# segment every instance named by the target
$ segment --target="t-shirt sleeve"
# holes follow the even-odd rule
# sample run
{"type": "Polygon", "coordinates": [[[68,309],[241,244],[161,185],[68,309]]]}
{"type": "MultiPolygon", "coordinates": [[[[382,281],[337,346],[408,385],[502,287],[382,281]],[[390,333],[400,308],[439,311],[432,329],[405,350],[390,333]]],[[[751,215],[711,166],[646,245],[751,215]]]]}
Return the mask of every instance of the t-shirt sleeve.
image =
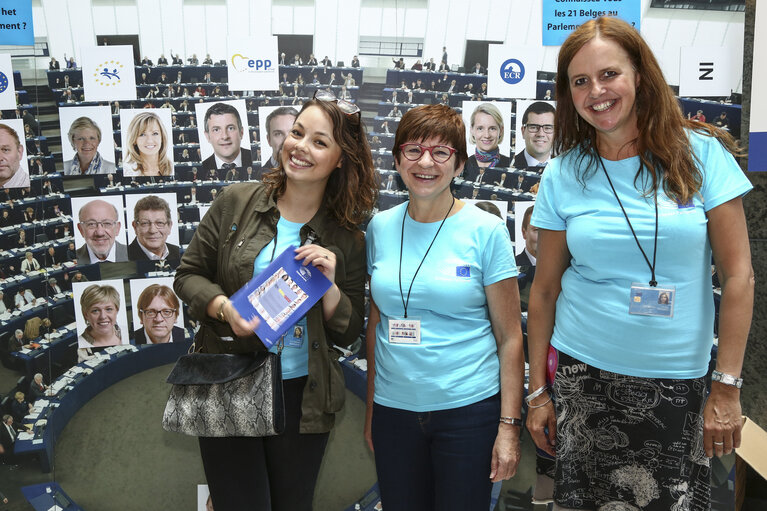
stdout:
{"type": "Polygon", "coordinates": [[[703,181],[700,192],[703,198],[703,205],[706,212],[750,191],[753,187],[731,153],[715,138],[693,133],[691,137],[698,137],[699,141],[695,146],[696,153],[702,164],[703,181]]]}
{"type": "Polygon", "coordinates": [[[365,234],[366,253],[367,265],[367,271],[368,275],[372,274],[373,265],[375,258],[375,249],[374,245],[375,235],[374,236],[375,228],[375,218],[372,218],[368,224],[368,227],[365,234]]]}
{"type": "Polygon", "coordinates": [[[490,232],[485,249],[481,251],[482,256],[483,278],[483,285],[487,286],[505,279],[517,276],[517,268],[515,260],[508,230],[505,224],[499,222],[490,232]]]}
{"type": "Polygon", "coordinates": [[[560,161],[552,160],[548,165],[542,176],[530,223],[539,228],[558,231],[566,230],[566,222],[557,207],[557,205],[562,203],[562,197],[556,198],[558,188],[555,176],[560,174],[560,169],[559,165],[560,161]]]}

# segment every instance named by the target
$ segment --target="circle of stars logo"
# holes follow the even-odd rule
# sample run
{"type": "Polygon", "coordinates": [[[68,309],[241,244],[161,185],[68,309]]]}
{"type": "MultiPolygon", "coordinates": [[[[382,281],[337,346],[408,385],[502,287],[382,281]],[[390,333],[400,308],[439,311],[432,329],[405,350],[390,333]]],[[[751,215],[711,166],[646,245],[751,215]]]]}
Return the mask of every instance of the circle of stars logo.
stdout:
{"type": "Polygon", "coordinates": [[[113,60],[108,60],[98,65],[96,70],[93,74],[93,76],[97,85],[106,87],[118,85],[121,81],[120,75],[123,71],[124,66],[119,61],[113,60]]]}
{"type": "Polygon", "coordinates": [[[0,72],[0,93],[2,93],[6,91],[9,85],[9,81],[7,75],[2,72],[0,72]]]}

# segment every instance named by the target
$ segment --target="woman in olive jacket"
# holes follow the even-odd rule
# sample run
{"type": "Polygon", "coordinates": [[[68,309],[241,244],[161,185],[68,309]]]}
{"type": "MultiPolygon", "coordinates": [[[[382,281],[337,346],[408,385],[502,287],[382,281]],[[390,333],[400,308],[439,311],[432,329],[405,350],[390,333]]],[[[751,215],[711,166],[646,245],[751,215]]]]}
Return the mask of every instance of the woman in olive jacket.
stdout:
{"type": "Polygon", "coordinates": [[[266,349],[253,332],[259,320],[246,321],[237,313],[228,298],[289,245],[299,246],[295,258],[316,267],[335,284],[307,314],[301,338],[291,338],[282,353],[286,419],[284,434],[260,438],[243,437],[199,438],[202,459],[215,510],[310,510],[317,476],[335,413],[342,408],[345,394],[344,379],[331,345],[348,345],[360,335],[363,321],[366,268],[363,236],[358,227],[375,205],[377,187],[371,154],[358,108],[326,94],[305,103],[282,147],[279,167],[263,177],[264,183],[238,183],[224,189],[203,218],[177,270],[174,288],[196,318],[205,318],[202,328],[217,335],[197,335],[195,349],[209,353],[242,353],[266,349]]]}

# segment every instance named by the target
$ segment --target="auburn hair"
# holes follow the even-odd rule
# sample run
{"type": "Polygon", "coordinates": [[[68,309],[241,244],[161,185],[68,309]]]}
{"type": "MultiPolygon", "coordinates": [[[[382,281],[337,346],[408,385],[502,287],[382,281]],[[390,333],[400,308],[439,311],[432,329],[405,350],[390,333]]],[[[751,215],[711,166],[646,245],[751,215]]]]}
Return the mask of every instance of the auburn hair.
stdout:
{"type": "Polygon", "coordinates": [[[602,17],[586,22],[578,27],[561,46],[557,62],[556,90],[557,106],[555,116],[554,154],[560,154],[570,151],[577,151],[577,178],[585,187],[586,179],[597,170],[597,131],[577,113],[571,95],[568,68],[574,57],[583,46],[597,37],[615,42],[627,53],[633,68],[639,78],[634,105],[637,118],[638,138],[630,143],[635,144],[641,164],[635,177],[636,184],[644,171],[652,177],[643,193],[649,194],[657,191],[660,180],[667,196],[681,203],[689,202],[702,185],[702,175],[697,165],[701,162],[692,150],[688,132],[692,131],[716,138],[733,156],[740,157],[746,155],[729,133],[711,125],[686,119],[650,48],[635,28],[618,18],[602,17]]]}

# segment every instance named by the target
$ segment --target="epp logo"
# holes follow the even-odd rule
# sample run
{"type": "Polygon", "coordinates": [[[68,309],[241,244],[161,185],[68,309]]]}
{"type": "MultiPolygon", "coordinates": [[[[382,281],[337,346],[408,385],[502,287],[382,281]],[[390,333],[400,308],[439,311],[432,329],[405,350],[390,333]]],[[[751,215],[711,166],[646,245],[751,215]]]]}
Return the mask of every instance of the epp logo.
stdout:
{"type": "Polygon", "coordinates": [[[503,81],[509,84],[514,85],[522,81],[525,75],[525,68],[521,61],[512,58],[505,61],[500,68],[500,74],[503,81]]]}
{"type": "Polygon", "coordinates": [[[260,72],[269,71],[272,67],[272,61],[267,59],[254,59],[238,54],[234,54],[231,59],[231,62],[234,69],[239,72],[260,72]]]}

